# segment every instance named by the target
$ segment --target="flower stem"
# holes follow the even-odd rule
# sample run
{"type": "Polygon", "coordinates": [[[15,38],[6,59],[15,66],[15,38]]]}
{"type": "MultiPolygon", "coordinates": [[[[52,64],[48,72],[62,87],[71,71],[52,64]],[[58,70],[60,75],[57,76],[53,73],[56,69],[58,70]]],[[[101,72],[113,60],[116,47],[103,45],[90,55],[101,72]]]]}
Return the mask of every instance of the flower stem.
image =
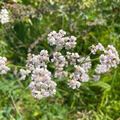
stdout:
{"type": "Polygon", "coordinates": [[[87,61],[83,61],[81,64],[87,63],[88,62],[92,62],[100,59],[98,58],[94,58],[96,59],[92,59],[87,61]]]}
{"type": "Polygon", "coordinates": [[[17,65],[11,64],[6,65],[9,67],[14,67],[27,69],[27,67],[17,65]]]}

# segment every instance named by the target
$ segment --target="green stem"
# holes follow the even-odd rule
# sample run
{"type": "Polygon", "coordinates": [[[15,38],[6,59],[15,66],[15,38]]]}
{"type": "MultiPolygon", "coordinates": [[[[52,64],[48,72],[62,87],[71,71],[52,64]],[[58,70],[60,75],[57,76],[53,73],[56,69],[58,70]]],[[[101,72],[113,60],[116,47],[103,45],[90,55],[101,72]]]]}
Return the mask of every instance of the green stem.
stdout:
{"type": "Polygon", "coordinates": [[[96,59],[92,59],[87,61],[83,61],[80,65],[85,63],[88,62],[92,62],[100,59],[98,58],[94,58],[96,59]]]}
{"type": "Polygon", "coordinates": [[[27,67],[17,65],[9,64],[6,66],[10,67],[14,67],[27,69],[27,67]]]}
{"type": "Polygon", "coordinates": [[[91,59],[91,61],[95,61],[100,59],[98,58],[94,58],[96,59],[91,59]]]}

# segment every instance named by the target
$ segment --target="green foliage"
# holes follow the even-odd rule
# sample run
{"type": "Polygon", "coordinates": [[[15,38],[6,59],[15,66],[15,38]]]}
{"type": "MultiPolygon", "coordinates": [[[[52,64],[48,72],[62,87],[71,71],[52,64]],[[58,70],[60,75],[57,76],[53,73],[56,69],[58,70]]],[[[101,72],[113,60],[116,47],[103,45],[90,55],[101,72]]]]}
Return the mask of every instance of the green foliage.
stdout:
{"type": "MultiPolygon", "coordinates": [[[[4,25],[0,25],[0,55],[8,58],[9,62],[18,65],[25,65],[25,61],[27,56],[28,50],[31,49],[31,53],[39,53],[43,49],[47,49],[49,52],[53,50],[47,43],[47,35],[50,31],[62,29],[73,35],[77,36],[77,47],[70,51],[77,51],[81,55],[85,55],[89,54],[88,47],[93,44],[97,44],[99,42],[106,46],[109,44],[113,44],[117,49],[120,55],[120,11],[120,0],[55,0],[16,0],[19,2],[13,4],[30,5],[38,10],[41,15],[37,17],[33,18],[29,18],[30,20],[19,21],[15,21],[12,23],[4,25]],[[34,46],[35,41],[39,42],[34,46]]],[[[53,97],[46,98],[39,101],[33,98],[29,89],[28,86],[30,82],[30,77],[25,81],[19,81],[19,73],[17,76],[18,68],[12,68],[14,71],[14,75],[12,72],[5,76],[0,76],[0,120],[78,120],[120,120],[120,69],[120,64],[117,69],[103,75],[99,82],[94,82],[91,79],[90,82],[84,84],[80,88],[76,90],[72,90],[67,87],[67,78],[60,80],[54,80],[58,83],[57,90],[57,94],[53,97]]],[[[51,64],[48,68],[54,70],[54,68],[51,64]]],[[[2,0],[7,4],[12,4],[8,1],[2,0]]],[[[68,69],[71,70],[71,67],[68,69]]],[[[63,53],[66,51],[62,51],[63,53]]]]}

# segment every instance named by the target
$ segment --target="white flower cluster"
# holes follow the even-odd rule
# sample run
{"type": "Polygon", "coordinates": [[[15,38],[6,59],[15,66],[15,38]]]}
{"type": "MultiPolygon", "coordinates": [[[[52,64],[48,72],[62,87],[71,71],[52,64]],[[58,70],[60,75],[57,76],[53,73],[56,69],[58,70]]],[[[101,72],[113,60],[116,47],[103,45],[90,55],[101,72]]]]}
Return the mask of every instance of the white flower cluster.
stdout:
{"type": "Polygon", "coordinates": [[[9,14],[7,10],[8,9],[1,9],[0,14],[0,20],[1,24],[5,24],[5,23],[9,22],[9,14]]]}
{"type": "Polygon", "coordinates": [[[61,79],[68,76],[68,72],[67,71],[57,70],[54,75],[55,78],[57,78],[61,79]]]}
{"type": "Polygon", "coordinates": [[[56,88],[56,84],[55,82],[51,80],[51,72],[50,72],[45,68],[36,68],[33,72],[31,78],[33,80],[30,84],[29,86],[32,92],[32,94],[35,98],[39,99],[43,99],[41,98],[46,97],[54,95],[56,93],[56,89],[54,88],[56,88]]]}
{"type": "Polygon", "coordinates": [[[7,58],[5,57],[1,57],[0,55],[0,74],[5,74],[11,69],[6,66],[7,58]]]}
{"type": "Polygon", "coordinates": [[[38,68],[43,67],[47,67],[46,64],[49,60],[48,50],[47,52],[47,50],[43,50],[39,53],[41,54],[36,55],[32,54],[33,55],[29,54],[28,53],[28,57],[26,67],[27,67],[31,70],[34,70],[37,66],[38,68]]]}
{"type": "MultiPolygon", "coordinates": [[[[80,56],[77,52],[71,53],[72,52],[67,52],[63,53],[66,55],[62,55],[60,51],[64,46],[66,50],[67,49],[74,48],[76,44],[76,39],[74,36],[68,37],[63,37],[66,35],[66,31],[60,30],[59,33],[54,32],[56,31],[51,32],[48,36],[48,42],[52,47],[52,45],[56,45],[55,51],[49,54],[47,50],[41,50],[41,51],[38,55],[32,54],[28,54],[28,56],[26,62],[26,69],[20,69],[21,78],[19,79],[24,80],[25,80],[26,76],[31,75],[31,80],[32,80],[29,86],[32,92],[32,95],[39,100],[45,97],[53,96],[56,92],[56,88],[57,84],[51,79],[57,78],[61,80],[61,79],[65,77],[68,78],[68,86],[73,89],[79,88],[81,86],[82,82],[87,82],[89,81],[89,71],[92,66],[92,61],[90,57],[91,56],[84,57],[80,56]],[[54,64],[55,69],[51,72],[56,71],[52,74],[47,68],[51,69],[49,65],[53,65],[54,64]],[[73,72],[71,74],[71,71],[75,71],[73,72]]],[[[96,46],[92,45],[90,48],[92,54],[96,54],[97,51],[102,51],[102,53],[99,57],[100,62],[95,69],[95,74],[90,75],[91,76],[92,76],[95,82],[99,80],[101,76],[99,75],[101,74],[110,71],[111,68],[116,68],[117,66],[120,62],[119,56],[117,51],[116,48],[109,44],[105,50],[104,46],[100,43],[99,42],[96,46]]],[[[7,58],[5,57],[1,57],[0,55],[0,74],[5,74],[11,69],[6,66],[7,58]]],[[[98,59],[93,59],[96,60],[98,59]]]]}
{"type": "Polygon", "coordinates": [[[120,61],[118,53],[115,47],[112,46],[114,45],[108,45],[107,50],[104,51],[104,55],[103,53],[100,57],[100,63],[105,65],[109,67],[107,68],[112,68],[110,67],[116,68],[120,61]]]}
{"type": "MultiPolygon", "coordinates": [[[[53,81],[52,82],[51,78],[57,78],[61,79],[65,77],[69,78],[68,82],[68,86],[73,89],[79,88],[80,87],[82,82],[88,82],[89,80],[89,71],[92,66],[92,61],[89,56],[85,57],[80,56],[77,52],[73,53],[67,51],[65,55],[62,55],[60,51],[63,47],[68,50],[69,49],[74,48],[76,44],[76,38],[73,36],[69,37],[65,37],[66,33],[65,31],[61,30],[57,33],[56,31],[51,32],[48,36],[48,42],[51,46],[56,45],[55,51],[53,53],[49,55],[47,50],[43,50],[37,55],[32,54],[28,54],[27,65],[26,63],[27,70],[21,69],[20,71],[21,75],[21,79],[25,79],[28,74],[31,73],[31,77],[32,81],[29,86],[32,92],[32,94],[35,98],[40,99],[44,97],[53,96],[56,92],[56,88],[57,84],[53,81]],[[51,72],[46,69],[49,68],[47,63],[52,64],[54,64],[55,69],[52,71],[56,70],[55,71],[52,76],[51,72]],[[70,73],[68,69],[70,65],[70,68],[73,68],[74,72],[70,73]]],[[[95,45],[90,46],[91,53],[96,54],[97,51],[101,51],[104,53],[99,56],[100,62],[100,64],[98,64],[95,70],[95,74],[93,75],[92,73],[91,77],[92,76],[94,81],[98,81],[100,78],[100,74],[109,71],[111,67],[116,68],[120,61],[118,53],[115,48],[111,45],[108,45],[107,49],[105,49],[101,43],[98,43],[95,47],[95,45]]]]}
{"type": "Polygon", "coordinates": [[[46,97],[54,95],[56,92],[56,84],[55,82],[51,80],[51,71],[50,73],[47,69],[47,62],[49,61],[49,57],[48,52],[47,50],[41,50],[40,54],[36,55],[32,54],[28,54],[27,62],[26,67],[28,68],[27,70],[21,69],[20,70],[21,76],[21,80],[25,80],[26,76],[30,73],[31,73],[31,77],[32,81],[29,86],[32,92],[32,94],[35,98],[39,99],[43,99],[41,98],[46,97]]]}
{"type": "Polygon", "coordinates": [[[66,56],[68,60],[70,63],[70,65],[77,65],[75,64],[80,63],[82,68],[86,71],[84,72],[88,72],[92,65],[91,62],[90,56],[87,57],[87,58],[79,56],[79,54],[77,53],[73,53],[67,52],[67,55],[66,56]]]}
{"type": "Polygon", "coordinates": [[[53,62],[56,68],[56,71],[54,77],[57,78],[62,79],[62,78],[67,76],[69,74],[65,71],[63,71],[65,66],[69,65],[68,64],[68,63],[63,55],[59,52],[55,52],[54,54],[53,52],[53,59],[51,59],[51,62],[53,62]]]}
{"type": "Polygon", "coordinates": [[[20,69],[20,72],[21,76],[20,80],[25,80],[26,76],[30,74],[28,73],[31,73],[31,71],[29,70],[20,69]]]}
{"type": "MultiPolygon", "coordinates": [[[[100,64],[98,64],[95,70],[96,73],[99,74],[104,73],[109,71],[111,67],[116,68],[120,61],[118,53],[116,49],[114,49],[116,48],[111,45],[108,45],[107,49],[104,48],[100,42],[97,46],[95,46],[96,49],[104,52],[104,54],[101,54],[99,58],[100,60],[100,64]]],[[[93,53],[94,55],[94,52],[93,53]]]]}
{"type": "Polygon", "coordinates": [[[70,37],[68,37],[70,38],[66,40],[65,48],[68,50],[75,47],[76,45],[76,37],[72,36],[70,37]]]}
{"type": "Polygon", "coordinates": [[[97,43],[99,44],[95,46],[93,45],[89,48],[91,49],[91,53],[96,54],[97,51],[100,50],[98,51],[103,51],[104,53],[100,55],[99,60],[100,58],[100,64],[98,64],[95,70],[95,71],[97,75],[93,75],[93,79],[96,81],[98,81],[100,78],[100,74],[105,73],[111,70],[109,69],[112,68],[116,68],[117,66],[120,62],[119,56],[117,51],[115,47],[112,45],[108,45],[107,49],[105,49],[101,43],[97,43]]]}
{"type": "Polygon", "coordinates": [[[97,44],[99,45],[94,46],[96,45],[92,45],[90,48],[92,54],[96,54],[97,51],[104,51],[105,50],[104,46],[100,43],[97,44]]]}
{"type": "Polygon", "coordinates": [[[65,31],[61,30],[60,29],[58,33],[55,31],[49,33],[48,36],[48,42],[51,46],[56,45],[57,50],[58,49],[62,49],[64,46],[66,50],[67,48],[67,50],[75,47],[76,45],[76,37],[72,36],[68,37],[65,37],[66,33],[65,31]]]}
{"type": "Polygon", "coordinates": [[[81,84],[80,82],[88,82],[89,78],[89,77],[86,73],[85,71],[81,66],[75,65],[75,70],[76,68],[75,72],[70,75],[70,80],[68,80],[68,84],[70,88],[71,87],[73,89],[79,88],[81,84]]]}
{"type": "Polygon", "coordinates": [[[70,63],[70,65],[76,65],[77,61],[80,57],[78,53],[73,53],[67,52],[66,56],[70,63]]]}

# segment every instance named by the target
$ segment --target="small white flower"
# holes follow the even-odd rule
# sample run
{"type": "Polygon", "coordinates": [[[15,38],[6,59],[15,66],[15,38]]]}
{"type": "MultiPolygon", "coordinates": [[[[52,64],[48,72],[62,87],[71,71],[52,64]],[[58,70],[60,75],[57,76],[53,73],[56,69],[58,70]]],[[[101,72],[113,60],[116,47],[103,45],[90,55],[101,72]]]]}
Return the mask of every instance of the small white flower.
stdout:
{"type": "Polygon", "coordinates": [[[69,87],[71,87],[73,89],[79,88],[81,84],[80,81],[83,82],[88,82],[89,78],[90,77],[86,74],[85,70],[80,66],[76,65],[74,66],[76,70],[75,71],[75,72],[70,75],[70,80],[68,82],[69,87]]]}
{"type": "Polygon", "coordinates": [[[95,45],[92,45],[90,48],[92,54],[96,54],[97,50],[95,45]]]}
{"type": "Polygon", "coordinates": [[[84,62],[81,66],[85,71],[86,72],[90,71],[89,70],[92,66],[90,56],[89,56],[82,61],[84,62]]]}
{"type": "Polygon", "coordinates": [[[90,48],[92,54],[97,54],[95,53],[99,50],[100,51],[104,51],[105,50],[103,45],[101,43],[97,43],[99,44],[95,46],[96,45],[92,45],[90,48]]]}
{"type": "Polygon", "coordinates": [[[6,74],[10,69],[10,68],[6,66],[7,58],[5,57],[1,57],[0,55],[0,74],[6,74]]]}
{"type": "Polygon", "coordinates": [[[21,78],[19,79],[24,80],[25,80],[26,76],[30,73],[32,72],[29,70],[20,69],[21,78]]]}
{"type": "Polygon", "coordinates": [[[64,71],[59,70],[61,71],[59,71],[58,69],[55,73],[54,77],[57,78],[61,79],[68,76],[68,72],[64,71]]]}
{"type": "Polygon", "coordinates": [[[93,79],[95,82],[99,81],[100,77],[100,75],[93,75],[93,79]]]}
{"type": "Polygon", "coordinates": [[[98,64],[95,70],[96,73],[99,74],[104,73],[109,71],[110,69],[107,65],[103,64],[98,64]]]}
{"type": "Polygon", "coordinates": [[[77,61],[77,59],[81,58],[80,57],[78,53],[73,53],[67,52],[66,56],[69,61],[71,65],[76,65],[77,61]]]}
{"type": "Polygon", "coordinates": [[[9,23],[9,14],[7,10],[8,9],[1,9],[0,14],[0,22],[3,24],[7,23],[8,21],[9,23]]]}
{"type": "Polygon", "coordinates": [[[80,80],[83,82],[88,82],[89,81],[89,77],[85,72],[83,75],[82,73],[80,80]]]}
{"type": "Polygon", "coordinates": [[[54,54],[53,52],[53,59],[50,60],[53,62],[56,67],[61,68],[62,67],[63,68],[66,64],[66,60],[64,56],[59,52],[55,52],[54,54]]]}
{"type": "Polygon", "coordinates": [[[68,80],[68,86],[73,89],[79,88],[81,85],[82,84],[78,81],[74,80],[68,80]]]}

